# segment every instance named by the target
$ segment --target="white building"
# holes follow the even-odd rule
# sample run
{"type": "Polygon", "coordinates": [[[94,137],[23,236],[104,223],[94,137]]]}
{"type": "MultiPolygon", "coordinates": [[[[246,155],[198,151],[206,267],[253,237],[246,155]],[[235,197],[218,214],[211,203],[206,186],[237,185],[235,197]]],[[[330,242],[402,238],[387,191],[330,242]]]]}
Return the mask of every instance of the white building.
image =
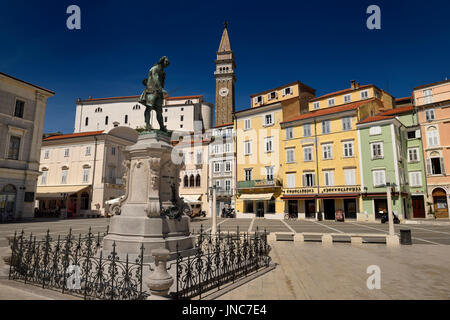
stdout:
{"type": "MultiPolygon", "coordinates": [[[[134,129],[145,127],[145,106],[137,102],[140,96],[122,97],[102,98],[82,100],[79,99],[76,103],[76,114],[74,132],[86,132],[103,130],[107,131],[116,126],[126,126],[134,129]]],[[[197,94],[196,96],[168,97],[164,100],[163,111],[163,116],[165,124],[168,130],[184,132],[194,132],[194,130],[205,130],[211,128],[212,124],[213,110],[213,105],[203,101],[203,96],[197,94]],[[201,123],[203,128],[195,128],[195,123],[201,123]]],[[[154,129],[159,129],[155,111],[152,111],[151,118],[151,124],[154,129]]]]}
{"type": "Polygon", "coordinates": [[[0,193],[0,221],[22,218],[27,219],[34,217],[34,204],[37,180],[39,175],[39,161],[47,99],[53,96],[54,92],[0,72],[0,137],[0,193]]]}
{"type": "Polygon", "coordinates": [[[64,218],[66,211],[68,216],[86,216],[94,212],[104,214],[105,201],[119,197],[124,194],[122,177],[124,172],[122,165],[124,159],[122,151],[127,146],[136,143],[139,134],[133,129],[125,127],[116,127],[107,131],[96,131],[52,136],[43,140],[40,163],[40,170],[42,174],[38,182],[36,198],[39,202],[37,215],[42,216],[57,216],[59,211],[64,218]]]}
{"type": "Polygon", "coordinates": [[[212,141],[209,145],[209,159],[208,157],[210,171],[209,175],[210,179],[210,186],[216,186],[216,211],[219,216],[226,204],[230,205],[233,209],[235,206],[235,197],[234,193],[235,187],[234,171],[235,165],[235,153],[233,129],[233,123],[218,126],[211,130],[212,134],[212,141]]]}

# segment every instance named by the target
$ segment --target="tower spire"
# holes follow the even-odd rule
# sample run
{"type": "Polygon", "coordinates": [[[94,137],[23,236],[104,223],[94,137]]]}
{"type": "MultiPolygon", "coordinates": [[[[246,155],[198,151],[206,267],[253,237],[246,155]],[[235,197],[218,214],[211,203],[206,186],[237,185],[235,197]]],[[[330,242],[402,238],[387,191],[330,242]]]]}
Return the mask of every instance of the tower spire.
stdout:
{"type": "Polygon", "coordinates": [[[227,28],[228,27],[228,23],[226,20],[224,23],[224,29],[219,47],[218,52],[227,52],[232,51],[227,28]]]}

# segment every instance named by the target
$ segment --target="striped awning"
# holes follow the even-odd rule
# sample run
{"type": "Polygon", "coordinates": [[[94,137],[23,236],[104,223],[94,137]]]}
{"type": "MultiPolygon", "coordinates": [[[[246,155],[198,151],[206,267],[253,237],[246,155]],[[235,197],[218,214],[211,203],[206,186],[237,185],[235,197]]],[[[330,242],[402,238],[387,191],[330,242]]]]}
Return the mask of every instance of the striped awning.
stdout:
{"type": "Polygon", "coordinates": [[[74,186],[67,185],[63,186],[38,186],[37,189],[36,194],[36,198],[37,200],[42,199],[61,199],[65,197],[79,192],[85,189],[89,188],[90,187],[85,185],[81,186],[74,186]]]}
{"type": "Polygon", "coordinates": [[[271,200],[273,197],[273,193],[265,193],[263,194],[243,194],[238,198],[241,200],[271,200]]]}

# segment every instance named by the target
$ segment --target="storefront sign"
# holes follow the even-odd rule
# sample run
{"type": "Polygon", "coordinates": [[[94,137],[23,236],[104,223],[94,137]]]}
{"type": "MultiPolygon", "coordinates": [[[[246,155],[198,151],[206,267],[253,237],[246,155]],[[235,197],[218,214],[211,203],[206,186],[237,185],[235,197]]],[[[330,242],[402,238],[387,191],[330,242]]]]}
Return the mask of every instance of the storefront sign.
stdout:
{"type": "Polygon", "coordinates": [[[320,193],[334,193],[353,192],[360,192],[361,190],[360,186],[345,186],[343,187],[328,187],[320,188],[320,193]]]}
{"type": "Polygon", "coordinates": [[[283,192],[284,195],[303,194],[311,194],[316,193],[316,189],[314,188],[295,188],[293,189],[284,189],[283,192]]]}

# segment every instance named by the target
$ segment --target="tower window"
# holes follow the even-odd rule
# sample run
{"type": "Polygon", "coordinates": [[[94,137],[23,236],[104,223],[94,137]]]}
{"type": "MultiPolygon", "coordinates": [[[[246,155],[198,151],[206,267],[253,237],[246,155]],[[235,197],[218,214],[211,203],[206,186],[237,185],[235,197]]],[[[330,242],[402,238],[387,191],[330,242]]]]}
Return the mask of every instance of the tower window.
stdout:
{"type": "Polygon", "coordinates": [[[109,118],[107,115],[105,118],[105,125],[108,125],[109,119],[109,118]]]}
{"type": "Polygon", "coordinates": [[[127,124],[128,122],[128,115],[125,115],[124,123],[127,124]]]}

